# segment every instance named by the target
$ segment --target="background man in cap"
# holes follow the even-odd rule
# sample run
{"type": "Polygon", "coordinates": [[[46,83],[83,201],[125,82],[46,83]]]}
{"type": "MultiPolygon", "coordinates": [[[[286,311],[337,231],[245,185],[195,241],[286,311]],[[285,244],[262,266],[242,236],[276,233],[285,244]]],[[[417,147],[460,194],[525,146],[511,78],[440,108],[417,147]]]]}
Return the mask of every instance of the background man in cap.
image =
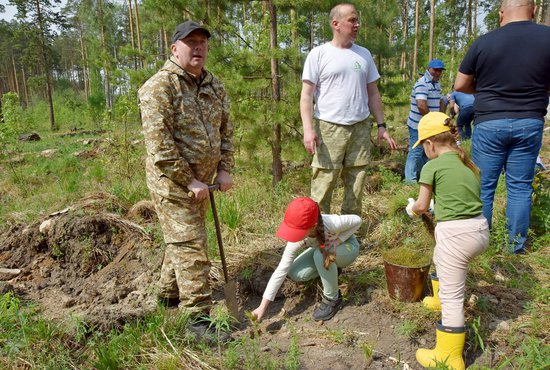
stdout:
{"type": "Polygon", "coordinates": [[[208,54],[210,31],[193,21],[187,21],[176,26],[171,47],[172,56],[165,62],[164,66],[139,89],[139,96],[147,154],[146,165],[147,184],[158,215],[166,247],[159,283],[159,297],[166,303],[179,303],[179,307],[190,313],[192,318],[190,328],[201,336],[213,335],[213,329],[208,328],[208,317],[211,304],[211,289],[208,282],[210,267],[205,226],[205,214],[209,195],[208,184],[213,182],[219,184],[221,191],[227,191],[233,186],[230,172],[234,165],[233,127],[230,117],[229,98],[222,84],[204,68],[208,54]]]}
{"type": "Polygon", "coordinates": [[[500,28],[480,37],[472,44],[462,62],[455,83],[456,90],[476,94],[474,128],[472,143],[472,158],[481,171],[481,196],[484,214],[491,226],[494,195],[502,169],[505,168],[507,193],[506,214],[510,253],[525,253],[525,243],[530,222],[532,186],[535,164],[541,144],[550,88],[550,27],[533,23],[536,8],[533,0],[503,0],[500,11],[500,28]]]}
{"type": "Polygon", "coordinates": [[[409,183],[416,183],[422,166],[427,162],[427,158],[422,147],[413,148],[413,144],[418,140],[418,124],[421,118],[429,112],[434,111],[445,112],[446,108],[442,99],[441,88],[439,82],[440,77],[445,67],[443,62],[438,59],[433,59],[428,63],[428,68],[422,77],[417,80],[412,90],[410,98],[410,113],[407,121],[407,125],[409,130],[409,146],[405,166],[405,181],[409,183]]]}

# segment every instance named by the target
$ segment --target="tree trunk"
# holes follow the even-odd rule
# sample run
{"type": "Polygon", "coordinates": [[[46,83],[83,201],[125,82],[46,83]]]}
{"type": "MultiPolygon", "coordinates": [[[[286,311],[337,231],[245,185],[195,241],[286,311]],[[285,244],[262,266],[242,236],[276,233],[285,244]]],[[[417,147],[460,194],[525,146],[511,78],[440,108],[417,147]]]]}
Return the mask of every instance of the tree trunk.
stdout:
{"type": "Polygon", "coordinates": [[[131,0],[127,0],[128,6],[128,11],[129,23],[130,31],[131,43],[133,55],[132,57],[134,66],[134,70],[137,70],[137,62],[135,54],[135,50],[134,31],[133,19],[132,10],[132,2],[131,0]]]}
{"type": "Polygon", "coordinates": [[[408,72],[407,74],[405,70],[407,66],[407,51],[408,29],[408,0],[402,0],[402,11],[401,15],[403,31],[403,42],[404,48],[402,52],[400,64],[400,68],[403,72],[402,73],[402,79],[404,82],[407,78],[408,72]]]}
{"type": "Polygon", "coordinates": [[[477,38],[477,9],[478,1],[476,0],[474,0],[473,19],[473,32],[474,38],[477,38]]]}
{"type": "MultiPolygon", "coordinates": [[[[268,4],[270,19],[270,49],[272,54],[271,59],[272,92],[273,94],[273,113],[275,113],[280,100],[280,89],[278,73],[278,59],[275,57],[278,46],[277,41],[277,18],[276,7],[273,3],[273,0],[268,0],[268,4]]],[[[276,117],[274,119],[273,124],[272,153],[273,160],[272,167],[272,185],[275,186],[281,181],[282,177],[281,144],[281,126],[276,117]]],[[[272,114],[272,118],[277,115],[272,114]]]]}
{"type": "Polygon", "coordinates": [[[164,55],[163,56],[164,58],[162,59],[166,59],[166,55],[167,56],[171,54],[170,45],[171,45],[168,40],[168,37],[166,29],[163,28],[163,31],[164,43],[166,47],[166,50],[164,55]]]}
{"type": "Polygon", "coordinates": [[[419,1],[421,0],[416,0],[415,9],[415,35],[414,42],[413,63],[413,68],[412,75],[415,76],[417,72],[418,64],[418,42],[419,20],[419,1]]]}
{"type": "Polygon", "coordinates": [[[548,26],[550,26],[550,1],[547,5],[546,12],[546,17],[545,24],[548,26]]]}
{"type": "Polygon", "coordinates": [[[24,107],[27,107],[29,102],[28,94],[28,90],[26,82],[26,77],[25,68],[21,66],[22,83],[24,103],[24,107]]]}
{"type": "Polygon", "coordinates": [[[80,43],[80,48],[82,60],[83,79],[86,98],[89,98],[90,94],[89,77],[88,65],[88,61],[87,54],[82,31],[81,23],[79,21],[78,27],[80,43]]]}
{"type": "Polygon", "coordinates": [[[467,3],[467,12],[466,16],[467,20],[467,40],[471,40],[472,36],[472,0],[468,0],[467,3]]]}
{"type": "Polygon", "coordinates": [[[165,55],[167,46],[165,42],[165,38],[164,36],[165,34],[164,27],[161,26],[160,30],[159,31],[159,47],[160,55],[165,55]]]}
{"type": "MultiPolygon", "coordinates": [[[[455,51],[457,43],[457,31],[456,25],[453,24],[451,31],[451,60],[450,65],[454,67],[455,55],[455,51]]],[[[453,85],[454,80],[454,68],[450,68],[448,69],[449,73],[449,79],[453,85]]]]}
{"type": "Polygon", "coordinates": [[[134,0],[135,8],[134,7],[136,22],[136,37],[138,45],[139,57],[140,67],[143,68],[144,66],[142,56],[141,34],[140,29],[140,23],[138,7],[137,0],[134,0]]]}
{"type": "Polygon", "coordinates": [[[15,91],[21,100],[21,98],[19,86],[17,74],[17,71],[15,61],[13,54],[12,55],[11,57],[12,65],[15,91]]]}
{"type": "Polygon", "coordinates": [[[103,65],[104,77],[104,82],[103,86],[105,97],[105,101],[107,108],[112,108],[112,101],[110,85],[110,68],[108,60],[105,59],[108,53],[106,42],[106,35],[104,22],[103,7],[103,0],[99,0],[97,4],[98,4],[98,18],[100,30],[100,49],[102,54],[101,59],[103,65]]]}
{"type": "Polygon", "coordinates": [[[434,49],[434,36],[435,16],[435,0],[430,0],[430,24],[429,45],[429,60],[433,60],[434,49]]]}
{"type": "Polygon", "coordinates": [[[15,90],[14,80],[13,73],[13,69],[10,65],[8,68],[7,75],[7,82],[8,86],[6,92],[13,91],[15,90]]]}
{"type": "Polygon", "coordinates": [[[44,65],[46,77],[46,81],[47,99],[49,107],[50,129],[53,131],[55,128],[55,119],[53,102],[52,93],[52,79],[48,56],[46,48],[47,46],[44,27],[39,0],[35,0],[38,21],[38,25],[40,30],[40,34],[42,54],[44,65]]]}

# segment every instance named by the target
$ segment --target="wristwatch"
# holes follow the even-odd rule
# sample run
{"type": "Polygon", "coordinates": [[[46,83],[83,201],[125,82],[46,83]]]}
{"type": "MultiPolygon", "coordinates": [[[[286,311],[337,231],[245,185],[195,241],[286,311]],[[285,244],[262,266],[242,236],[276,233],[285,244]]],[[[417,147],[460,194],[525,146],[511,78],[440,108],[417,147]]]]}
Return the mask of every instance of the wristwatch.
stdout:
{"type": "Polygon", "coordinates": [[[377,124],[377,128],[384,127],[382,128],[387,128],[386,124],[384,121],[383,123],[379,123],[377,124]]]}

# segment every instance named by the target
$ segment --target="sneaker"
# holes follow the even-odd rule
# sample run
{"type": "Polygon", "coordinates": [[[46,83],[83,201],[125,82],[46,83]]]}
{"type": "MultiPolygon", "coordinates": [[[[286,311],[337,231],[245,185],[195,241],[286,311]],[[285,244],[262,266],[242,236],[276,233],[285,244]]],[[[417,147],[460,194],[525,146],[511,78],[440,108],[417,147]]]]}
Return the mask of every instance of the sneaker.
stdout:
{"type": "Polygon", "coordinates": [[[313,314],[313,319],[316,321],[326,321],[331,319],[338,311],[342,305],[342,296],[339,290],[339,296],[336,300],[331,300],[323,296],[323,298],[319,305],[315,310],[313,314]]]}
{"type": "Polygon", "coordinates": [[[212,324],[210,318],[206,317],[200,317],[202,318],[192,319],[188,322],[187,328],[188,332],[194,336],[195,340],[204,342],[209,345],[216,345],[218,342],[223,343],[227,343],[231,338],[229,334],[222,330],[217,330],[212,324]]]}

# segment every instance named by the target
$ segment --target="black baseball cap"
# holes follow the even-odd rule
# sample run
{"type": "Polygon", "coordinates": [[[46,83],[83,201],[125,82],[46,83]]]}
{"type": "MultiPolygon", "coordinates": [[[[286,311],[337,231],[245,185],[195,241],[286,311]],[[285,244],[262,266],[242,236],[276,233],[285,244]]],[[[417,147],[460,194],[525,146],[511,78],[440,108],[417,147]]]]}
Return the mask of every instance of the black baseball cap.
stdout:
{"type": "Polygon", "coordinates": [[[194,31],[199,30],[203,31],[208,38],[212,37],[211,36],[210,32],[205,28],[195,21],[189,20],[178,25],[175,30],[173,37],[173,43],[188,36],[188,35],[194,31]]]}

